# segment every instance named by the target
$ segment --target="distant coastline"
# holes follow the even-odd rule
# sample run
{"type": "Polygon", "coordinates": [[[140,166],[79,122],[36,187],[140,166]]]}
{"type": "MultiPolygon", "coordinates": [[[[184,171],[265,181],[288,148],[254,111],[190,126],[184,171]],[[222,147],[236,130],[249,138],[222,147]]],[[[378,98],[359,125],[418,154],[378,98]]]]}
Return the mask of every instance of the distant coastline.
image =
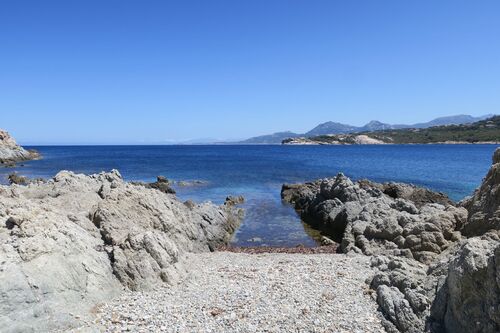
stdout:
{"type": "Polygon", "coordinates": [[[398,144],[500,144],[500,116],[494,116],[490,118],[469,124],[436,126],[423,129],[419,128],[397,129],[372,131],[359,133],[343,134],[330,134],[307,137],[297,137],[284,139],[281,144],[290,145],[333,145],[398,144]]]}
{"type": "Polygon", "coordinates": [[[245,144],[280,144],[284,140],[294,138],[308,138],[326,135],[353,134],[360,134],[378,131],[386,131],[404,129],[424,129],[439,126],[454,125],[469,124],[487,119],[496,116],[493,114],[488,114],[477,117],[462,114],[458,115],[439,117],[427,122],[412,124],[391,124],[373,120],[362,126],[357,126],[331,121],[322,123],[305,133],[300,134],[290,131],[284,131],[266,135],[258,136],[234,143],[245,144]]]}
{"type": "MultiPolygon", "coordinates": [[[[500,145],[500,141],[471,142],[463,141],[448,141],[440,142],[418,143],[384,143],[386,142],[380,143],[330,143],[315,141],[310,139],[304,138],[299,138],[287,142],[283,142],[282,145],[288,145],[292,146],[297,145],[500,145]],[[304,141],[300,141],[299,139],[304,139],[304,141]]],[[[276,145],[274,144],[266,144],[269,145],[276,145]]],[[[261,145],[267,145],[265,144],[258,144],[261,145]]]]}

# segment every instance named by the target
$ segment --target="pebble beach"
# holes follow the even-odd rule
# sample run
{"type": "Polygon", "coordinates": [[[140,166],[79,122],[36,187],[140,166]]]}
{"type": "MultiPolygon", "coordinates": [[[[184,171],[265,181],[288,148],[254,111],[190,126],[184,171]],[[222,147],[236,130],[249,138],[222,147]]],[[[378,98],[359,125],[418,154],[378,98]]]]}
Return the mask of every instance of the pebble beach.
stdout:
{"type": "Polygon", "coordinates": [[[364,256],[336,254],[251,254],[223,252],[192,254],[189,260],[191,265],[183,282],[171,288],[163,288],[153,292],[129,292],[99,308],[94,324],[96,328],[108,332],[132,331],[137,332],[320,332],[385,332],[381,324],[381,315],[377,310],[377,305],[365,283],[373,274],[369,266],[369,258],[364,256]]]}

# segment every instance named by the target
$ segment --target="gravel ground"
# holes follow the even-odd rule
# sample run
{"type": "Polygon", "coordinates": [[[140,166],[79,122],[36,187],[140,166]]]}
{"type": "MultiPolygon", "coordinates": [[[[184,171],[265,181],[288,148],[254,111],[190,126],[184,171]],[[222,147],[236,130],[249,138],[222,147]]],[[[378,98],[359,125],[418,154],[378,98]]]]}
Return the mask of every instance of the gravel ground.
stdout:
{"type": "Polygon", "coordinates": [[[380,322],[381,317],[364,281],[372,272],[369,267],[368,257],[336,254],[253,254],[216,252],[211,253],[191,255],[191,268],[184,282],[174,287],[153,292],[129,292],[98,310],[96,322],[102,331],[113,332],[129,331],[138,332],[318,332],[385,332],[380,322]]]}

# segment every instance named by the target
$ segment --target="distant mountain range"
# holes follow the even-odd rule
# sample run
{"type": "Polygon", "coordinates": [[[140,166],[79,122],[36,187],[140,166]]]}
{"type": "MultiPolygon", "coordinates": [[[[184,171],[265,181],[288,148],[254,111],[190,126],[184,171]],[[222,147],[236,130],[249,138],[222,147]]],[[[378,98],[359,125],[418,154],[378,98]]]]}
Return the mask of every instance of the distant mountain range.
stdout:
{"type": "Polygon", "coordinates": [[[242,144],[279,144],[286,138],[308,137],[332,134],[344,134],[388,130],[394,129],[415,128],[427,128],[435,126],[454,125],[466,124],[484,120],[493,116],[493,114],[490,114],[477,117],[469,115],[459,115],[440,117],[427,122],[408,125],[400,124],[390,124],[384,123],[374,120],[363,126],[354,126],[331,121],[320,124],[306,133],[300,134],[288,131],[275,133],[268,135],[264,135],[251,138],[238,142],[242,144]]]}
{"type": "Polygon", "coordinates": [[[409,128],[391,129],[342,134],[333,134],[286,139],[281,143],[291,145],[309,145],[313,144],[320,145],[329,145],[390,144],[462,144],[469,143],[496,144],[500,143],[500,116],[494,116],[483,120],[471,123],[451,125],[445,125],[422,128],[409,128]]]}

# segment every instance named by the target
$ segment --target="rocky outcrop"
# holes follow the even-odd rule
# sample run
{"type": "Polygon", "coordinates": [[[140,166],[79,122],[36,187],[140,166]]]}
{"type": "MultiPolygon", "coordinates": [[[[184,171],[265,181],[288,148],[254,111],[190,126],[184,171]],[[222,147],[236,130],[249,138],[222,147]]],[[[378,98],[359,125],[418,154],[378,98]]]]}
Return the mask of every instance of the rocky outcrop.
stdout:
{"type": "Polygon", "coordinates": [[[384,326],[388,332],[426,332],[447,333],[484,332],[489,333],[500,332],[500,234],[498,221],[500,200],[500,148],[493,156],[493,164],[482,184],[473,196],[456,208],[445,195],[408,185],[394,183],[380,184],[367,181],[353,182],[341,174],[335,178],[299,185],[284,185],[282,191],[283,200],[293,203],[307,222],[329,234],[336,236],[344,253],[352,251],[372,255],[372,266],[377,272],[373,278],[367,281],[373,290],[381,310],[385,317],[384,326]]]}
{"type": "Polygon", "coordinates": [[[219,207],[208,203],[185,205],[173,195],[160,190],[124,182],[117,171],[87,176],[64,171],[57,174],[52,180],[32,182],[25,186],[0,186],[0,310],[0,327],[7,332],[44,331],[69,328],[73,324],[74,314],[85,315],[98,303],[116,295],[126,288],[133,290],[150,290],[177,282],[188,264],[184,259],[184,253],[209,251],[226,242],[238,224],[238,212],[234,207],[225,205],[219,207]]]}
{"type": "Polygon", "coordinates": [[[14,139],[9,135],[9,133],[3,130],[0,130],[0,164],[9,165],[21,161],[36,159],[40,157],[40,155],[38,152],[31,150],[27,150],[18,145],[14,139]]]}
{"type": "Polygon", "coordinates": [[[493,164],[479,188],[475,192],[472,198],[465,200],[464,205],[469,211],[469,216],[467,222],[464,226],[462,231],[465,235],[470,236],[480,235],[490,230],[500,230],[500,148],[494,153],[493,160],[493,164]]]}
{"type": "Polygon", "coordinates": [[[310,224],[332,238],[341,241],[341,250],[346,253],[352,251],[369,255],[388,254],[413,258],[424,263],[430,262],[455,241],[462,238],[458,229],[466,222],[467,212],[464,208],[453,206],[450,200],[442,194],[437,194],[425,189],[419,189],[413,186],[393,183],[387,184],[378,184],[366,181],[354,182],[340,173],[336,178],[323,180],[303,185],[284,185],[282,191],[283,199],[293,203],[304,219],[310,224]]]}
{"type": "Polygon", "coordinates": [[[149,188],[156,189],[164,193],[170,194],[174,194],[177,192],[172,188],[171,183],[166,177],[162,176],[158,176],[156,182],[149,183],[141,182],[133,182],[133,184],[138,185],[145,186],[143,187],[149,188]]]}

